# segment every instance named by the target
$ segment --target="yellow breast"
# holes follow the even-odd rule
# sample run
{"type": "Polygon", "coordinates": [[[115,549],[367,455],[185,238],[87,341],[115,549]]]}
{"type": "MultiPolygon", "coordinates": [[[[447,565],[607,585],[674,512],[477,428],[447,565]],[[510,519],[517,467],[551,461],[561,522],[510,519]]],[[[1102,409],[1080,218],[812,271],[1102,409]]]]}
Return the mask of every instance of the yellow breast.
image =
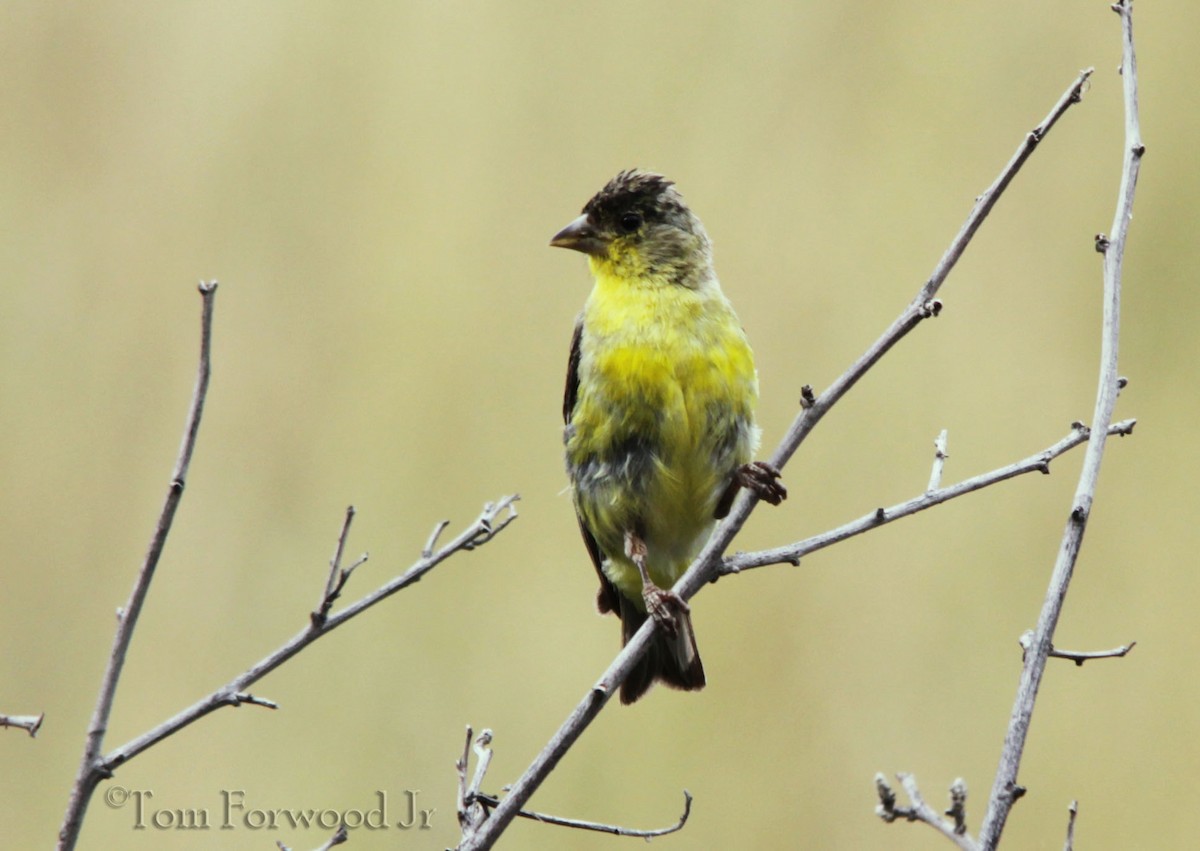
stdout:
{"type": "MultiPolygon", "coordinates": [[[[611,561],[623,562],[623,534],[632,523],[641,524],[647,542],[652,576],[669,587],[689,562],[711,529],[715,505],[737,466],[749,460],[758,442],[752,414],[757,400],[757,381],[752,354],[736,316],[717,285],[697,289],[600,275],[584,310],[579,370],[579,395],[567,436],[567,461],[581,515],[611,561]]],[[[625,575],[612,577],[619,586],[630,584],[625,575]]],[[[625,565],[614,564],[612,572],[627,573],[625,565]]]]}

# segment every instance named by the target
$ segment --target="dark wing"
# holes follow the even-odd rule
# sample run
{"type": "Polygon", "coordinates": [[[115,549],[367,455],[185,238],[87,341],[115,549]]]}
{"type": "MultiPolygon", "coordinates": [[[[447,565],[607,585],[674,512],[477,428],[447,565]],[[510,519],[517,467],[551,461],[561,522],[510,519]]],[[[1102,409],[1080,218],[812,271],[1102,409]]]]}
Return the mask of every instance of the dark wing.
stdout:
{"type": "MultiPolygon", "coordinates": [[[[602,567],[603,556],[595,539],[586,526],[583,519],[577,512],[577,519],[584,543],[599,578],[601,586],[597,596],[597,607],[601,613],[619,612],[619,592],[604,574],[602,567]]],[[[572,339],[565,385],[563,408],[564,425],[570,426],[579,391],[579,370],[583,324],[581,316],[576,324],[572,339]]]]}
{"type": "Polygon", "coordinates": [[[569,426],[578,395],[579,383],[578,373],[581,354],[581,342],[583,326],[583,319],[581,315],[577,320],[572,337],[565,386],[563,406],[563,422],[569,426]]]}

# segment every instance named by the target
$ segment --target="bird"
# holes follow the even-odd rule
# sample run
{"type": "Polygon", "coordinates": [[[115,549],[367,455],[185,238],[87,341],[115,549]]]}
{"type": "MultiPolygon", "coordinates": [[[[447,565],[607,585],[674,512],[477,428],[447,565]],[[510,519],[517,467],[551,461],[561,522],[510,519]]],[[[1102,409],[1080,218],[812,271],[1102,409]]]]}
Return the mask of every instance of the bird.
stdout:
{"type": "Polygon", "coordinates": [[[578,524],[588,553],[600,579],[597,609],[620,617],[623,647],[649,616],[659,623],[653,642],[621,686],[621,703],[634,703],[656,682],[691,692],[707,684],[687,603],[671,589],[704,545],[717,521],[726,516],[740,487],[748,488],[760,499],[777,505],[788,495],[777,469],[753,458],[761,437],[755,416],[759,379],[747,337],[714,271],[710,238],[671,180],[653,171],[623,169],[586,203],[581,214],[551,238],[550,245],[585,253],[595,283],[573,330],[563,404],[565,463],[578,524]]]}

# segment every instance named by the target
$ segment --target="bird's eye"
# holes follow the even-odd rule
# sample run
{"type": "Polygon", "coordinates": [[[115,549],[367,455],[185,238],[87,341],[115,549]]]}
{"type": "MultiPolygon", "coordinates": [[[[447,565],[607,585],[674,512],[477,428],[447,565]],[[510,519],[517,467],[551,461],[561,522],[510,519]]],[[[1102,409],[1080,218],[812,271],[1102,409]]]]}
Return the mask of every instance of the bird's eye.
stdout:
{"type": "Polygon", "coordinates": [[[619,220],[619,226],[624,233],[629,234],[636,232],[640,227],[642,223],[642,219],[641,215],[635,212],[627,212],[622,215],[619,220]]]}

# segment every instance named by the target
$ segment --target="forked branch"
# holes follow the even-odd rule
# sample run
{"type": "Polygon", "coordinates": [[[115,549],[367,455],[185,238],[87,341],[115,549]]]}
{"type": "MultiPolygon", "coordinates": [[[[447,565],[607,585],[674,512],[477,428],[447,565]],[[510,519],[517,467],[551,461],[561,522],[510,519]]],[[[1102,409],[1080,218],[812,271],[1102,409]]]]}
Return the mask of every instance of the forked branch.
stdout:
{"type": "Polygon", "coordinates": [[[1111,235],[1097,242],[1104,252],[1103,276],[1104,286],[1099,378],[1091,430],[1079,480],[1043,605],[1024,662],[1000,760],[979,837],[980,848],[987,851],[995,850],[1016,797],[1018,771],[1042,677],[1053,647],[1053,639],[1082,542],[1095,495],[1100,468],[1118,393],[1123,383],[1118,368],[1122,266],[1140,163],[1145,150],[1141,137],[1138,109],[1137,70],[1132,27],[1132,0],[1122,0],[1112,7],[1121,18],[1123,57],[1121,66],[1125,121],[1125,153],[1111,235]]]}
{"type": "MultiPolygon", "coordinates": [[[[118,612],[118,628],[89,729],[82,759],[59,835],[58,849],[74,849],[90,799],[100,781],[112,776],[115,769],[166,738],[217,709],[247,704],[275,709],[275,702],[248,692],[250,686],[325,635],[372,606],[423,578],[429,571],[456,553],[470,551],[489,542],[516,519],[516,494],[485,505],[479,516],[450,542],[436,548],[437,538],[449,523],[441,521],[416,562],[396,578],[342,610],[331,614],[332,605],[341,595],[353,571],[366,560],[365,554],[347,567],[340,566],[355,509],[347,509],[318,607],[310,613],[306,627],[289,641],[243,673],[153,729],[106,754],[101,752],[119,678],[133,632],[178,507],[195,445],[209,382],[213,299],[217,288],[216,281],[199,285],[203,301],[200,364],[180,451],[176,460],[165,502],[127,606],[118,612]]],[[[346,840],[335,835],[324,847],[331,847],[346,840]]]]}
{"type": "Polygon", "coordinates": [[[100,756],[118,684],[130,642],[182,496],[196,441],[211,372],[211,337],[213,305],[218,284],[213,281],[198,284],[202,299],[201,344],[197,377],[180,447],[160,514],[147,552],[126,605],[118,611],[118,623],[111,652],[90,723],[79,768],[59,835],[59,849],[73,849],[92,793],[107,773],[101,764],[100,756]]]}

